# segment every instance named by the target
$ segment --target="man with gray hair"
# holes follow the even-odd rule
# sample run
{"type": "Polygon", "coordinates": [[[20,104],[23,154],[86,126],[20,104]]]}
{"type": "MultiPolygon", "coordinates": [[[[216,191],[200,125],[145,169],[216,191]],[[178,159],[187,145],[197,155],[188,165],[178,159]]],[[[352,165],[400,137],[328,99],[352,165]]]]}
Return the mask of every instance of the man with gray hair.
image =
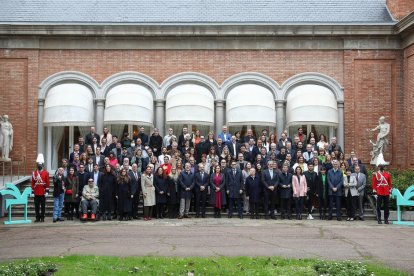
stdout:
{"type": "Polygon", "coordinates": [[[328,175],[328,184],[329,206],[329,215],[328,220],[332,220],[333,201],[335,200],[336,202],[336,217],[338,221],[341,221],[341,204],[342,196],[343,178],[343,174],[341,170],[339,168],[339,163],[337,160],[333,160],[335,161],[332,161],[333,167],[333,169],[329,170],[328,175]]]}

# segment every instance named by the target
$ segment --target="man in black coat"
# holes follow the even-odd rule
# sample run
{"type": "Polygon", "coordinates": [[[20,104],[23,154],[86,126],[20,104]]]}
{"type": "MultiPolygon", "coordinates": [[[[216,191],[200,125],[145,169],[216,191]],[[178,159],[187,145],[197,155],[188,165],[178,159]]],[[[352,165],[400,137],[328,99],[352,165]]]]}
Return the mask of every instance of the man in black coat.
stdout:
{"type": "Polygon", "coordinates": [[[292,187],[292,174],[288,172],[290,168],[288,164],[285,163],[282,167],[282,171],[280,175],[279,176],[279,185],[281,204],[281,219],[285,219],[287,214],[287,216],[290,221],[291,217],[291,213],[292,187]]]}
{"type": "Polygon", "coordinates": [[[226,189],[229,199],[228,217],[231,218],[233,214],[233,206],[236,202],[239,218],[242,219],[243,217],[242,196],[244,189],[244,184],[242,172],[240,169],[237,169],[237,163],[233,160],[231,163],[231,169],[228,170],[226,174],[226,189]]]}
{"type": "Polygon", "coordinates": [[[100,141],[100,136],[96,133],[95,129],[96,128],[92,126],[90,129],[90,133],[88,133],[85,137],[85,144],[88,145],[92,145],[93,143],[93,139],[95,136],[96,140],[96,141],[100,141]]]}
{"type": "Polygon", "coordinates": [[[203,154],[208,155],[208,150],[209,152],[208,145],[205,141],[205,140],[204,136],[200,136],[200,141],[196,146],[195,150],[196,154],[196,162],[199,163],[201,162],[201,159],[203,154]]]}
{"type": "Polygon", "coordinates": [[[306,179],[307,185],[307,190],[308,200],[307,198],[308,219],[312,220],[313,218],[312,213],[311,215],[313,205],[312,205],[314,197],[316,196],[317,174],[314,170],[314,166],[312,162],[308,164],[308,171],[305,172],[304,175],[306,179]]]}
{"type": "Polygon", "coordinates": [[[159,134],[159,130],[156,128],[154,128],[154,131],[149,140],[149,146],[153,151],[154,155],[158,157],[160,154],[161,156],[161,151],[163,140],[161,136],[159,134]]]}
{"type": "Polygon", "coordinates": [[[144,146],[148,145],[149,141],[148,135],[145,134],[145,129],[144,127],[140,127],[139,134],[137,136],[133,136],[134,141],[135,140],[139,138],[140,138],[142,143],[144,146]]]}
{"type": "Polygon", "coordinates": [[[276,219],[275,212],[275,207],[278,196],[279,176],[276,170],[276,163],[272,161],[268,161],[268,169],[264,170],[262,174],[262,180],[264,199],[264,209],[265,219],[269,219],[269,204],[270,206],[270,216],[272,219],[276,219]]]}
{"type": "Polygon", "coordinates": [[[200,211],[201,213],[201,217],[205,219],[205,215],[207,198],[208,189],[210,177],[205,171],[204,165],[199,163],[198,168],[198,172],[195,173],[194,178],[195,200],[196,219],[200,217],[200,211]]]}
{"type": "Polygon", "coordinates": [[[326,215],[328,204],[328,192],[329,188],[327,174],[326,168],[323,165],[317,179],[316,190],[316,195],[318,199],[319,213],[321,221],[322,220],[326,219],[326,215]]]}
{"type": "Polygon", "coordinates": [[[231,139],[227,144],[229,151],[232,156],[233,159],[237,159],[240,149],[240,143],[237,142],[235,136],[232,136],[231,139]]]}
{"type": "Polygon", "coordinates": [[[132,200],[132,204],[131,215],[133,219],[138,219],[138,209],[139,201],[141,190],[141,182],[140,175],[138,171],[138,166],[135,162],[133,165],[132,163],[132,170],[128,171],[128,176],[130,177],[131,181],[131,195],[133,196],[132,200]]]}

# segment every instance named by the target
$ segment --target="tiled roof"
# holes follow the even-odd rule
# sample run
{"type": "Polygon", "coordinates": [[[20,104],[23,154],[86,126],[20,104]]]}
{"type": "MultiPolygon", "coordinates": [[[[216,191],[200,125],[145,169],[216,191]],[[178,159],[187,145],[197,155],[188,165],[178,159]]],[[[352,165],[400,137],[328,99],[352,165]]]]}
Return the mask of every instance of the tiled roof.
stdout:
{"type": "Polygon", "coordinates": [[[117,0],[0,0],[0,23],[76,24],[224,24],[385,24],[394,22],[386,7],[385,0],[117,0]]]}

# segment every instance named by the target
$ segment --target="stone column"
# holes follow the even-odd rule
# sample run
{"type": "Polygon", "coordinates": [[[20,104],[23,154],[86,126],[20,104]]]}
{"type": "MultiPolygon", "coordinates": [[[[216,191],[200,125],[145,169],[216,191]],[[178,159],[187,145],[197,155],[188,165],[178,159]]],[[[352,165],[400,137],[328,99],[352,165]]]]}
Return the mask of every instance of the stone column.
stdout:
{"type": "Polygon", "coordinates": [[[338,126],[337,139],[337,143],[342,147],[343,151],[345,151],[344,146],[344,103],[338,101],[337,105],[338,109],[338,126]]]}
{"type": "Polygon", "coordinates": [[[284,115],[285,113],[285,101],[281,100],[277,100],[276,103],[276,136],[280,138],[280,136],[284,129],[285,121],[284,115]]]}
{"type": "Polygon", "coordinates": [[[38,131],[37,148],[37,152],[38,154],[41,153],[44,155],[45,155],[45,143],[44,128],[43,124],[44,108],[45,99],[38,99],[38,131]]]}
{"type": "Polygon", "coordinates": [[[221,133],[222,129],[222,127],[225,123],[224,116],[224,104],[225,104],[224,100],[216,100],[215,103],[215,136],[217,139],[218,134],[221,133]]]}
{"type": "Polygon", "coordinates": [[[163,137],[166,132],[165,129],[165,100],[161,99],[155,101],[155,127],[158,128],[159,131],[161,136],[163,137]]]}
{"type": "Polygon", "coordinates": [[[95,100],[96,104],[96,116],[95,121],[96,131],[100,136],[103,132],[104,122],[104,105],[105,99],[97,99],[95,100]]]}

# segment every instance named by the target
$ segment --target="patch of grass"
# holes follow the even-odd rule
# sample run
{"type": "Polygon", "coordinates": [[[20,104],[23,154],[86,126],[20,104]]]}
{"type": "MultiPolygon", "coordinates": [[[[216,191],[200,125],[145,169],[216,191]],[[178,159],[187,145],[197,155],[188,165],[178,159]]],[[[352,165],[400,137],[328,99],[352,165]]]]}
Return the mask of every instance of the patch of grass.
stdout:
{"type": "MultiPolygon", "coordinates": [[[[52,275],[131,275],[135,274],[150,275],[267,275],[348,275],[346,276],[366,275],[390,275],[395,276],[407,274],[375,264],[369,263],[368,264],[349,261],[324,261],[312,259],[291,259],[276,257],[218,257],[204,258],[200,257],[188,258],[152,257],[128,257],[122,258],[116,257],[94,256],[86,256],[72,255],[74,256],[56,257],[48,257],[31,259],[27,262],[39,262],[55,264],[57,268],[57,272],[52,275]],[[344,269],[347,269],[345,274],[336,274],[344,269]]],[[[17,261],[12,263],[14,265],[28,261],[17,261]]]]}

